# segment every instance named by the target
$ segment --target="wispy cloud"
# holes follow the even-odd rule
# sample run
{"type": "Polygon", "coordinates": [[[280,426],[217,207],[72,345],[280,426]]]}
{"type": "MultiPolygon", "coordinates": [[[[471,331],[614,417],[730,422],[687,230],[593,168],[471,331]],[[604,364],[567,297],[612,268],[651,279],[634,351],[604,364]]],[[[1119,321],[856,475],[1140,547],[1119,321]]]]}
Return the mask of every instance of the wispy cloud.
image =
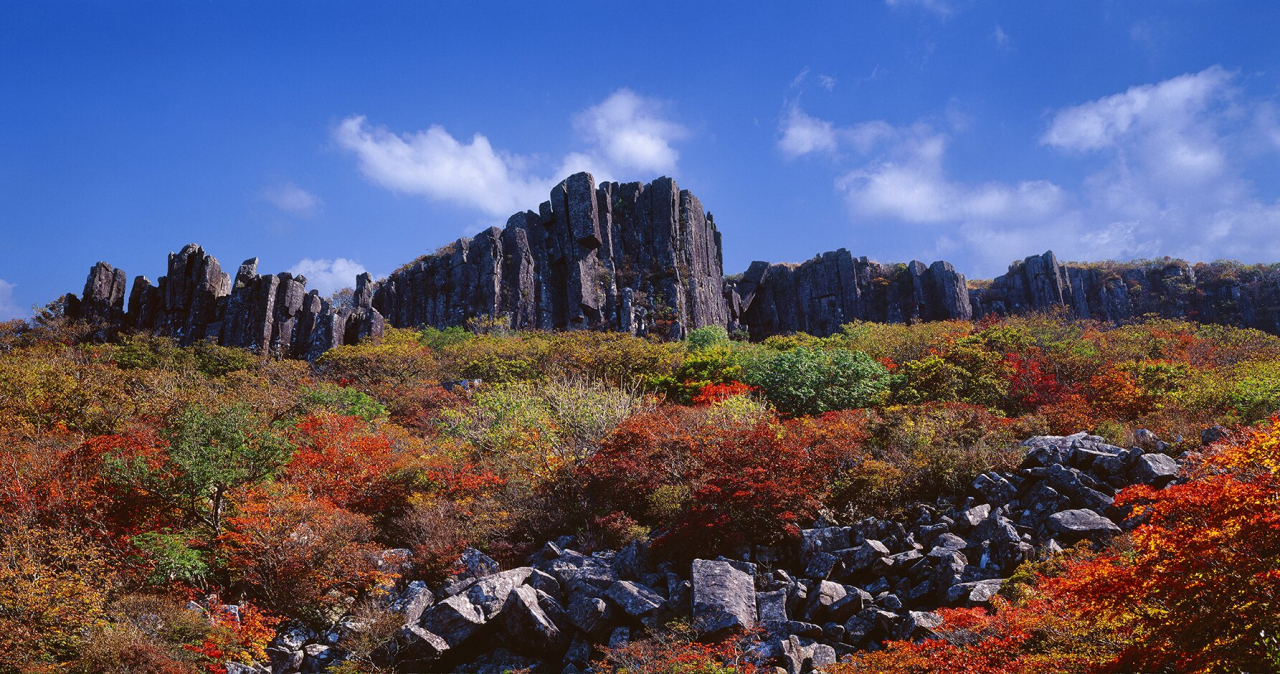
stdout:
{"type": "Polygon", "coordinates": [[[953,177],[947,166],[952,133],[965,133],[977,123],[950,125],[950,133],[928,120],[901,127],[877,120],[844,126],[808,115],[792,104],[783,109],[781,149],[789,157],[823,152],[842,166],[833,182],[858,223],[897,222],[931,232],[937,249],[965,253],[984,274],[998,272],[1011,258],[1051,246],[1064,257],[1097,259],[1169,255],[1198,259],[1229,257],[1250,260],[1280,257],[1280,243],[1273,234],[1280,228],[1280,202],[1264,198],[1246,174],[1248,157],[1280,149],[1274,111],[1269,103],[1247,100],[1231,72],[1216,66],[1056,110],[1038,141],[1040,146],[1081,161],[1079,184],[1067,186],[1034,177],[1012,181],[968,182],[953,177]]]}
{"type": "Polygon", "coordinates": [[[819,84],[821,87],[827,91],[833,91],[837,83],[836,78],[824,74],[818,76],[819,84]]]}
{"type": "Polygon", "coordinates": [[[1005,48],[1010,47],[1010,37],[1000,25],[996,24],[991,35],[992,39],[998,47],[1005,48]]]}
{"type": "Polygon", "coordinates": [[[19,308],[14,297],[14,289],[17,285],[0,278],[0,320],[7,320],[24,317],[29,313],[19,308]]]}
{"type": "Polygon", "coordinates": [[[283,212],[298,217],[312,217],[321,206],[321,200],[315,195],[303,189],[292,183],[285,183],[266,188],[260,194],[260,199],[273,206],[283,212]]]}
{"type": "Polygon", "coordinates": [[[423,131],[399,133],[369,123],[363,115],[348,116],[333,132],[338,145],[356,155],[361,171],[368,179],[391,190],[455,204],[495,217],[537,206],[556,182],[571,172],[589,170],[601,181],[619,175],[674,173],[678,168],[679,153],[673,144],[691,135],[685,127],[667,118],[667,104],[622,87],[597,104],[574,115],[571,121],[582,150],[567,153],[549,176],[545,172],[548,167],[535,156],[524,156],[495,149],[485,135],[475,132],[468,143],[459,140],[438,124],[423,131]]]}
{"type": "Polygon", "coordinates": [[[368,271],[360,264],[347,258],[325,259],[317,259],[305,258],[288,270],[294,276],[306,276],[308,290],[315,289],[324,297],[328,297],[338,290],[349,287],[354,288],[357,275],[368,271]]]}
{"type": "Polygon", "coordinates": [[[644,173],[669,173],[675,171],[679,155],[672,143],[689,137],[689,131],[683,126],[664,117],[665,104],[655,99],[643,97],[624,87],[601,102],[574,116],[574,128],[593,146],[589,156],[598,156],[615,170],[638,171],[644,173]]]}
{"type": "Polygon", "coordinates": [[[886,5],[893,8],[917,8],[941,17],[948,17],[956,11],[957,7],[957,3],[951,0],[885,0],[886,5]]]}

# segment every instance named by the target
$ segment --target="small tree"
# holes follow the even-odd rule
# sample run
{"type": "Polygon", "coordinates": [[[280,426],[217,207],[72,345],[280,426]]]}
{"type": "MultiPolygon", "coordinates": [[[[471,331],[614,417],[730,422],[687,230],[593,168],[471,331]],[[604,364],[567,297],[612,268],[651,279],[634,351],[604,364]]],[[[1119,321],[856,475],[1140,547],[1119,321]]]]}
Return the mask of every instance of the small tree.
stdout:
{"type": "Polygon", "coordinates": [[[164,433],[170,446],[156,456],[118,454],[107,458],[105,468],[114,480],[143,490],[164,500],[190,520],[207,528],[213,538],[221,533],[230,493],[237,489],[262,482],[274,476],[289,459],[292,449],[288,443],[268,427],[250,410],[242,406],[232,406],[213,411],[194,404],[178,413],[164,433]]]}

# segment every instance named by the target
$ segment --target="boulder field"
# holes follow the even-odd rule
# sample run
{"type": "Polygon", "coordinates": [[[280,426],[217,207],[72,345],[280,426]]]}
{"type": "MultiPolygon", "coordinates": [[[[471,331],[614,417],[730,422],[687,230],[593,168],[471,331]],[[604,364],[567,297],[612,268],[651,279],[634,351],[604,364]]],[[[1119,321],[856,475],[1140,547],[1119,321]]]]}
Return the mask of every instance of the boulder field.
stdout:
{"type": "MultiPolygon", "coordinates": [[[[647,544],[639,540],[617,551],[578,552],[572,536],[548,542],[521,566],[507,569],[477,550],[468,549],[457,562],[459,574],[441,587],[403,581],[385,596],[384,605],[404,620],[399,632],[379,649],[378,658],[406,672],[498,672],[525,667],[537,672],[585,673],[602,647],[615,647],[659,629],[667,620],[682,619],[707,638],[750,633],[747,656],[760,665],[795,674],[810,671],[886,639],[927,639],[934,635],[939,607],[988,606],[1020,563],[1053,555],[1081,541],[1102,543],[1136,524],[1112,503],[1118,490],[1136,483],[1161,488],[1177,479],[1179,465],[1156,440],[1153,451],[1109,445],[1101,438],[1081,433],[1069,436],[1039,436],[1024,441],[1025,456],[1019,471],[979,475],[964,502],[919,504],[912,521],[863,520],[842,525],[819,521],[792,544],[746,550],[734,558],[697,559],[682,563],[655,560],[647,544]]],[[[253,666],[228,664],[228,674],[316,672],[344,657],[343,644],[363,627],[349,618],[322,634],[298,625],[284,626],[268,650],[269,661],[253,666]]],[[[403,559],[408,551],[388,550],[384,559],[403,559]]]]}

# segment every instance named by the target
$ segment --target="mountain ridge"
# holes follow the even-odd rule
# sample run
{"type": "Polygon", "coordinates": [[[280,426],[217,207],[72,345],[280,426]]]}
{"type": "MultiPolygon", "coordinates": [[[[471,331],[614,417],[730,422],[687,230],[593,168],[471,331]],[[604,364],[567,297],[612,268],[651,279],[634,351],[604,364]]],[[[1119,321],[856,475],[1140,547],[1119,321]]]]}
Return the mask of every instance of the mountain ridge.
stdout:
{"type": "Polygon", "coordinates": [[[724,276],[721,232],[698,198],[665,176],[646,183],[596,182],[590,173],[577,173],[557,184],[539,208],[511,215],[504,228],[493,227],[415,259],[378,282],[366,273],[357,277],[350,305],[338,305],[305,289],[306,279],[288,273],[258,274],[256,258],[245,260],[232,279],[202,247],[193,243],[170,255],[166,274],[155,283],[139,275],[126,296],[126,274],[102,261],[92,267],[81,296],[66,295],[67,314],[102,323],[101,336],[108,339],[123,330],[153,331],[187,345],[202,340],[313,360],[330,348],[380,334],[385,326],[444,328],[479,320],[500,321],[513,329],[606,330],[679,339],[695,328],[715,325],[759,339],[800,331],[825,337],[852,320],[895,323],[969,319],[1053,310],[1116,324],[1151,315],[1254,328],[1280,335],[1280,271],[1260,265],[1196,264],[1170,259],[1141,263],[1061,263],[1051,250],[1013,263],[1005,274],[973,286],[947,261],[882,264],[840,248],[799,263],[753,262],[742,275],[724,276]]]}

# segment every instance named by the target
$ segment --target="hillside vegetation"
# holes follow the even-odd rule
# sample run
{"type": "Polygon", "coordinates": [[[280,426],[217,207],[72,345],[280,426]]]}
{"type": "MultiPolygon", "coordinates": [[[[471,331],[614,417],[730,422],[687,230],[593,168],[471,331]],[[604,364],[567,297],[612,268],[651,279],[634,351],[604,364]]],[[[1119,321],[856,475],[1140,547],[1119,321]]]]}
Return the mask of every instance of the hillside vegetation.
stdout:
{"type": "MultiPolygon", "coordinates": [[[[387,329],[380,339],[332,349],[316,362],[264,359],[247,351],[204,344],[181,349],[165,338],[134,334],[112,344],[89,343],[90,329],[52,314],[0,328],[0,672],[223,672],[269,660],[269,647],[290,629],[335,634],[329,670],[343,673],[397,671],[381,648],[402,624],[393,601],[412,580],[434,588],[467,573],[475,550],[508,569],[565,535],[585,554],[643,543],[656,560],[676,564],[719,555],[768,565],[769,552],[799,545],[802,529],[872,517],[911,524],[928,507],[962,506],[983,473],[1018,470],[1028,437],[1088,432],[1112,443],[1178,458],[1182,474],[1169,487],[1127,486],[1115,498],[1134,524],[1105,544],[1079,546],[1024,562],[989,605],[940,609],[929,639],[878,639],[831,668],[836,672],[1275,671],[1280,658],[1280,420],[1280,338],[1252,330],[1157,319],[1119,327],[1045,316],[904,325],[854,323],[831,337],[778,336],[757,344],[730,340],[721,328],[699,328],[684,342],[662,342],[613,333],[387,329]]],[[[752,634],[700,639],[678,622],[646,622],[630,641],[594,653],[596,672],[752,672],[752,634]]]]}

